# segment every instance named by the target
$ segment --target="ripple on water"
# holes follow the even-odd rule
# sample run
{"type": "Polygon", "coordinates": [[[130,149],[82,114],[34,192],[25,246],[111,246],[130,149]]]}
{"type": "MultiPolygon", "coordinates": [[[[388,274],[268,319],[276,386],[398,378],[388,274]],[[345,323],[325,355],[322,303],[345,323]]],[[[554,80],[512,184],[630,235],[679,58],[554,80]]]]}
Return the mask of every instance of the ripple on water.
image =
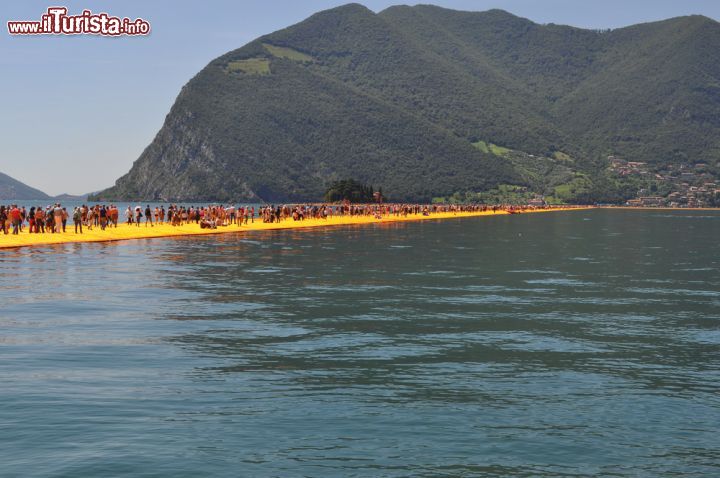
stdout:
{"type": "Polygon", "coordinates": [[[586,287],[597,286],[598,284],[594,282],[579,280],[580,279],[564,278],[546,278],[542,279],[530,279],[523,281],[528,284],[552,285],[559,286],[563,286],[586,287]]]}
{"type": "Polygon", "coordinates": [[[0,311],[0,458],[3,476],[260,476],[529,476],[720,477],[720,446],[717,439],[720,411],[720,269],[717,257],[718,220],[694,220],[693,242],[684,240],[689,222],[678,213],[595,211],[376,227],[170,240],[160,240],[1,252],[0,311]]]}

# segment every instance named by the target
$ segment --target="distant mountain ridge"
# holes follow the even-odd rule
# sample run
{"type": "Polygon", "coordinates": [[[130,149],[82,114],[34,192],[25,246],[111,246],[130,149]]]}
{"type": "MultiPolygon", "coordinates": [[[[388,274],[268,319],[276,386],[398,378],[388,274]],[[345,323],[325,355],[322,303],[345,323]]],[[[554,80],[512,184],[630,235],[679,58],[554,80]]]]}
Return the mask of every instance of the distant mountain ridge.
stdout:
{"type": "Polygon", "coordinates": [[[391,7],[377,14],[356,3],[314,14],[305,21],[257,39],[214,60],[184,86],[156,137],[125,176],[95,197],[108,199],[241,200],[281,201],[319,199],[328,183],[348,177],[381,187],[394,200],[425,200],[454,193],[484,191],[502,184],[518,184],[547,193],[558,185],[527,171],[564,171],[553,178],[584,183],[582,200],[607,199],[615,193],[604,175],[607,155],[619,155],[660,168],[671,163],[706,163],[717,172],[720,163],[720,24],[703,16],[682,17],[609,31],[597,31],[557,25],[540,25],[500,10],[461,12],[428,5],[391,7]],[[493,144],[522,153],[510,161],[479,144],[493,144]],[[534,158],[543,158],[541,169],[534,158]]]}
{"type": "Polygon", "coordinates": [[[50,196],[39,190],[31,187],[5,174],[0,172],[0,201],[8,199],[13,200],[46,199],[50,199],[50,196]]]}
{"type": "Polygon", "coordinates": [[[3,173],[0,173],[0,201],[9,200],[45,200],[68,201],[79,201],[86,200],[89,195],[77,195],[63,194],[56,196],[51,196],[40,190],[29,186],[3,173]]]}

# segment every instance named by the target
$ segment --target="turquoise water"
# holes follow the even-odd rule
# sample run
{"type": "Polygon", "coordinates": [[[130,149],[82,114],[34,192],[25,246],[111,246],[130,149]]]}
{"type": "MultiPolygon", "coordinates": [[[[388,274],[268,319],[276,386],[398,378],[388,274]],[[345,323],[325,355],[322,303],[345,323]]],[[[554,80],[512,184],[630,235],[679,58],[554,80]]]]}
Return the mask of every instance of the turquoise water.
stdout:
{"type": "Polygon", "coordinates": [[[58,246],[0,251],[0,477],[214,476],[537,476],[720,477],[720,213],[595,210],[391,225],[58,246]]]}

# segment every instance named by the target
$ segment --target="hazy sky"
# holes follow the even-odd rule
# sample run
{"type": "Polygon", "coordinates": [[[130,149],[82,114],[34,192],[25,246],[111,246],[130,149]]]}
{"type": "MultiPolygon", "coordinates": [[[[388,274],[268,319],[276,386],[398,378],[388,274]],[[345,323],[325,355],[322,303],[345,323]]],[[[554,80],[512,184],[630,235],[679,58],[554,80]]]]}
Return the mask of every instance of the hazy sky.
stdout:
{"type": "MultiPolygon", "coordinates": [[[[157,1],[147,0],[42,2],[26,0],[1,3],[0,55],[2,112],[0,116],[0,171],[50,194],[82,194],[107,187],[128,170],[159,129],[180,88],[209,61],[225,52],[239,47],[257,37],[300,21],[317,11],[349,2],[332,0],[281,0],[157,1]],[[142,17],[151,23],[153,33],[146,37],[105,38],[90,36],[9,36],[6,25],[7,20],[38,20],[48,6],[67,5],[70,14],[79,14],[84,9],[132,18],[142,17]]],[[[539,23],[556,23],[592,28],[612,28],[688,14],[701,14],[720,20],[720,0],[427,0],[423,2],[369,0],[362,3],[376,12],[395,4],[432,3],[454,9],[479,11],[494,8],[501,8],[539,23]]]]}

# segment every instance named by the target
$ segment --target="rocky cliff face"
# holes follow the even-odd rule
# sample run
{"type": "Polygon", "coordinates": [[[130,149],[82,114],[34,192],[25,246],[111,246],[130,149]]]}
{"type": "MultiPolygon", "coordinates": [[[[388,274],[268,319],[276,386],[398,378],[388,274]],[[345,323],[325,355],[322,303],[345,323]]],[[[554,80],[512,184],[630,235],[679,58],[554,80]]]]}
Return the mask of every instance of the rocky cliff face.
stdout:
{"type": "Polygon", "coordinates": [[[210,132],[204,131],[201,124],[194,120],[193,112],[178,106],[171,113],[153,141],[142,154],[128,174],[119,179],[115,187],[117,194],[105,193],[106,196],[114,196],[119,199],[128,197],[170,200],[224,200],[239,197],[250,200],[258,199],[256,193],[243,182],[221,174],[229,169],[227,159],[218,158],[214,150],[210,132]]]}

